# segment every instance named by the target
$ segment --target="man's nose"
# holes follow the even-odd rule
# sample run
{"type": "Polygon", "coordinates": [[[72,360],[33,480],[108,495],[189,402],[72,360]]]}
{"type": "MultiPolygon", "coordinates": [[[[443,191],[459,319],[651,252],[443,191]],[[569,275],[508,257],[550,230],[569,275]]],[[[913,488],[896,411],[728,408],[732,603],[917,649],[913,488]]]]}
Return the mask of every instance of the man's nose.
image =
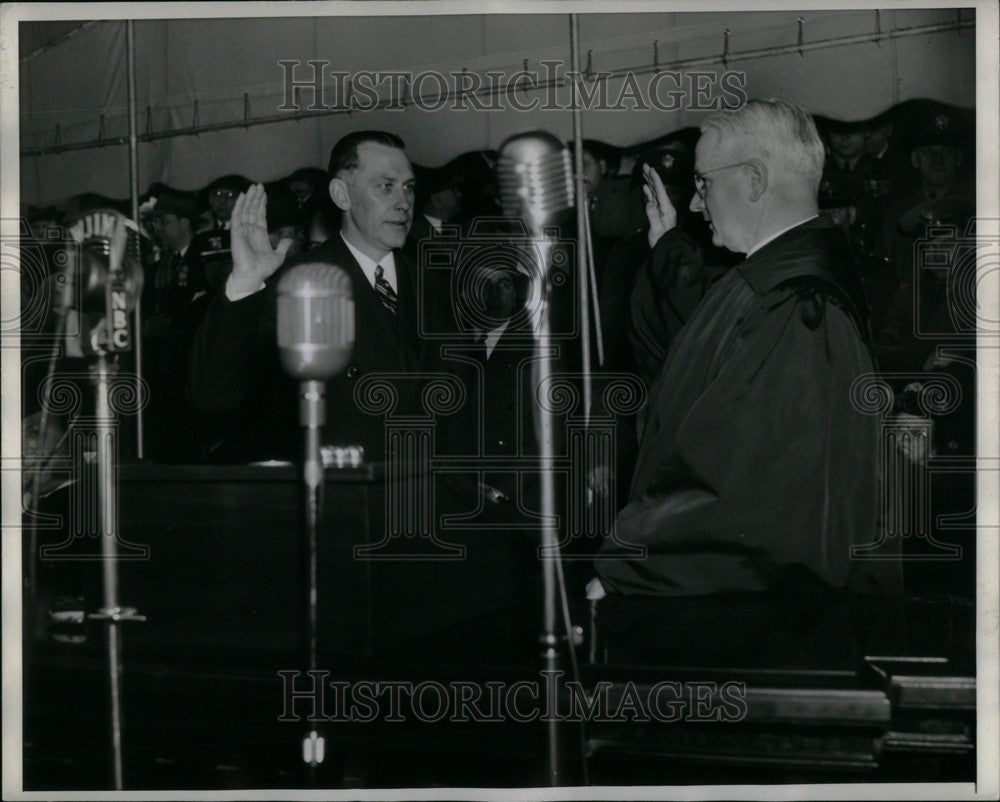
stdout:
{"type": "Polygon", "coordinates": [[[689,209],[694,212],[700,212],[705,209],[703,199],[700,193],[696,191],[693,195],[689,205],[689,209]]]}
{"type": "Polygon", "coordinates": [[[409,211],[413,204],[413,199],[411,193],[404,189],[398,189],[397,196],[394,205],[396,209],[407,211],[409,211]]]}

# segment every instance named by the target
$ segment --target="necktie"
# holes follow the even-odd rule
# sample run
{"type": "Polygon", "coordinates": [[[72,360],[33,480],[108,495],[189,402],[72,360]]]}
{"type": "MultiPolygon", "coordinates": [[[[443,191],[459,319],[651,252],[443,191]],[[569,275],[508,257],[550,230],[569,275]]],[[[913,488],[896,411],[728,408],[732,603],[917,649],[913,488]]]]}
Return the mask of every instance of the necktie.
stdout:
{"type": "Polygon", "coordinates": [[[398,302],[396,293],[392,288],[388,281],[384,278],[384,270],[382,265],[377,265],[375,272],[375,283],[374,288],[383,306],[394,316],[396,315],[398,302]]]}
{"type": "Polygon", "coordinates": [[[485,363],[489,357],[485,331],[477,330],[474,336],[474,342],[477,347],[474,353],[478,360],[485,363]]]}

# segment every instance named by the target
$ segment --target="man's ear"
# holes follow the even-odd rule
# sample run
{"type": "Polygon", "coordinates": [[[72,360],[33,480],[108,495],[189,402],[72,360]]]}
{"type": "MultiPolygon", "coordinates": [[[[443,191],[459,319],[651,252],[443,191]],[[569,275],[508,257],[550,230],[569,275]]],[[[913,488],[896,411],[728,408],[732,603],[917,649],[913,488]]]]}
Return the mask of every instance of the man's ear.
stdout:
{"type": "Polygon", "coordinates": [[[349,190],[346,182],[339,178],[334,178],[330,181],[329,188],[329,193],[331,198],[337,207],[342,211],[348,211],[351,205],[349,190]]]}
{"type": "Polygon", "coordinates": [[[762,197],[767,188],[768,182],[767,166],[762,160],[754,159],[749,161],[745,166],[750,177],[750,191],[749,198],[751,202],[756,202],[762,197]]]}
{"type": "Polygon", "coordinates": [[[917,151],[915,150],[911,152],[911,158],[910,156],[912,166],[915,170],[919,170],[919,163],[917,151]]]}

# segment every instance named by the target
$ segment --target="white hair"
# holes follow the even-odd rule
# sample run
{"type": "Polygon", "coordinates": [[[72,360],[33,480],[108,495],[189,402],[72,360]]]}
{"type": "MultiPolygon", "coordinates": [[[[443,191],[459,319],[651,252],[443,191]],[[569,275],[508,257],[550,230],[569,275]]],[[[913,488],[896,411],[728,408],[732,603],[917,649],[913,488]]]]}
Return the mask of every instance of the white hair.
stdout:
{"type": "Polygon", "coordinates": [[[740,110],[712,114],[703,121],[700,131],[716,130],[724,144],[734,146],[743,145],[752,153],[795,180],[806,182],[813,192],[818,191],[822,175],[825,151],[812,117],[800,107],[774,98],[749,100],[740,110]]]}

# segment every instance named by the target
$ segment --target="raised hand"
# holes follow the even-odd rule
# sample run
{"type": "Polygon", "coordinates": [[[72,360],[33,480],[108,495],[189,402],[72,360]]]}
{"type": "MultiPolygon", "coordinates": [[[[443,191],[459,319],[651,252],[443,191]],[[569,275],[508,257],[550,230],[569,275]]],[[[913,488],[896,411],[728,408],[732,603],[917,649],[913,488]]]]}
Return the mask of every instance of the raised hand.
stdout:
{"type": "Polygon", "coordinates": [[[677,215],[661,180],[659,176],[651,166],[647,164],[643,166],[644,180],[643,190],[646,200],[646,212],[649,223],[648,241],[651,248],[655,245],[662,235],[676,226],[677,222],[677,215]]]}
{"type": "Polygon", "coordinates": [[[257,291],[265,280],[272,275],[284,261],[292,241],[286,239],[279,242],[276,250],[272,248],[266,224],[266,195],[262,184],[256,184],[238,196],[231,217],[231,250],[233,261],[233,268],[229,281],[229,288],[235,293],[245,294],[257,291]]]}

